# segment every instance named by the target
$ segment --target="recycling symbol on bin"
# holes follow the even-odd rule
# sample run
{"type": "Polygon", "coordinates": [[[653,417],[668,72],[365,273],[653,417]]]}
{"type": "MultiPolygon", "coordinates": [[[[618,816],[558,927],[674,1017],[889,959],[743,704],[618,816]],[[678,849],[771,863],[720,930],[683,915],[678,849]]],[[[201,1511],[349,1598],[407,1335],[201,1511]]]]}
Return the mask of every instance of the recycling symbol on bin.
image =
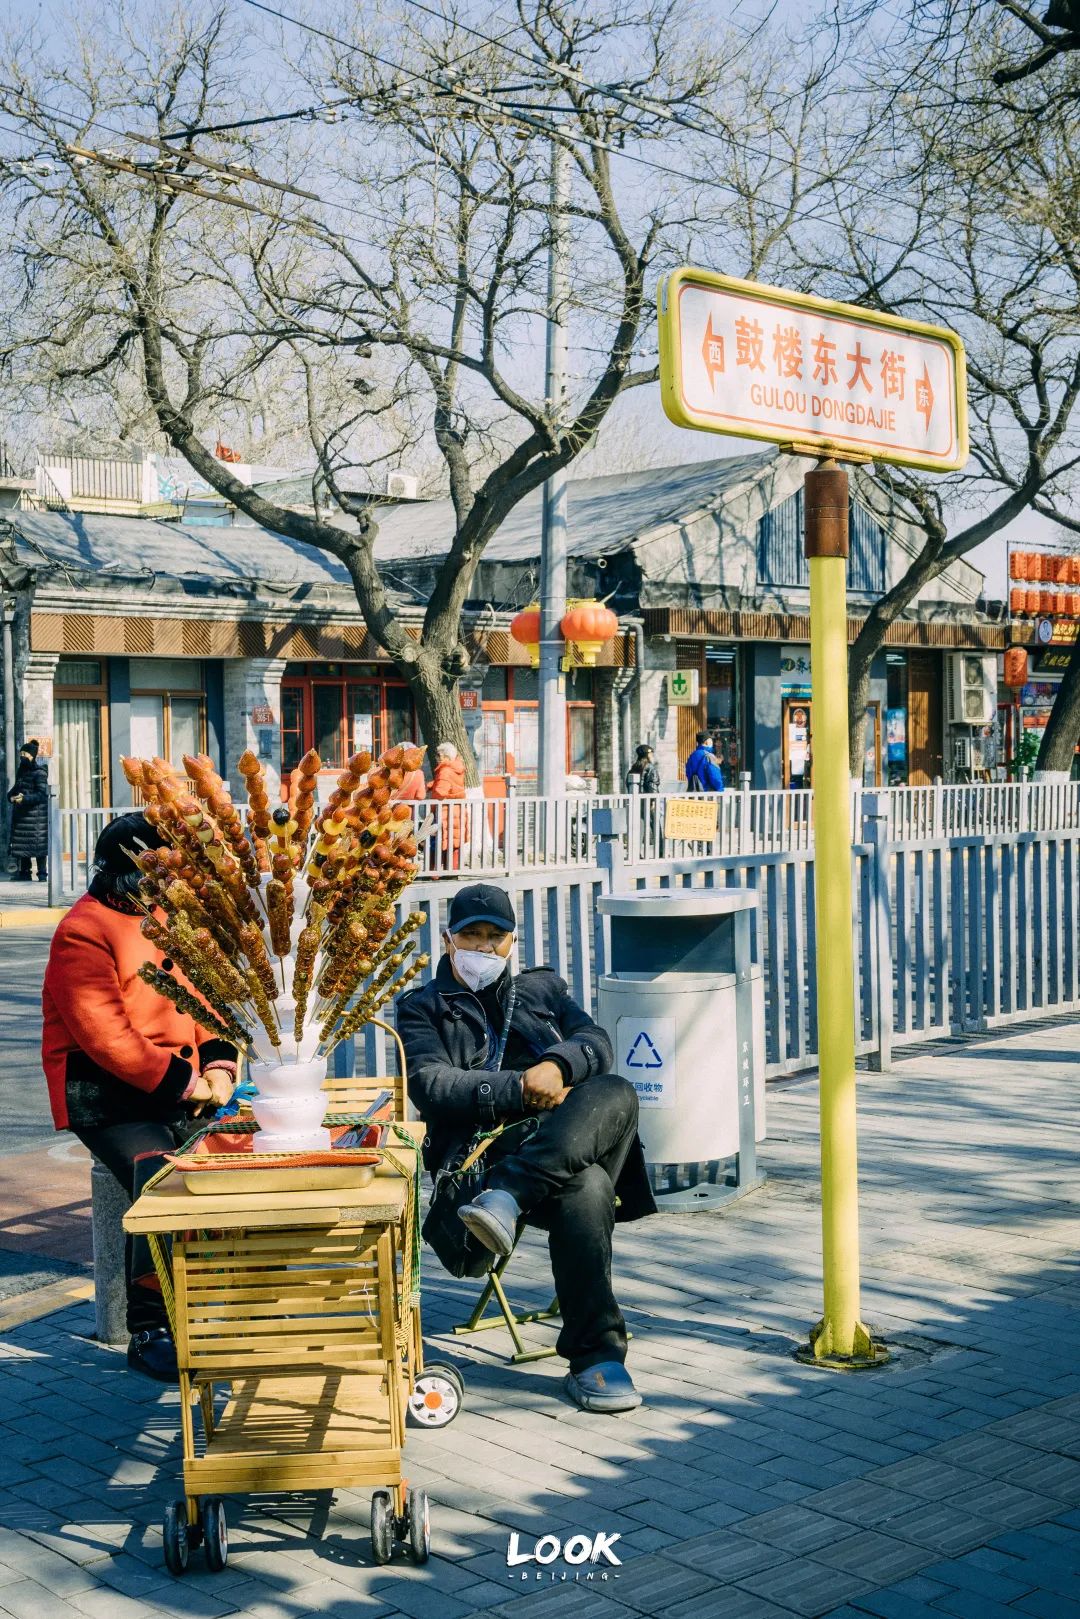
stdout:
{"type": "Polygon", "coordinates": [[[626,1059],[626,1066],[632,1068],[657,1069],[663,1066],[663,1059],[648,1033],[642,1030],[634,1041],[626,1059]]]}

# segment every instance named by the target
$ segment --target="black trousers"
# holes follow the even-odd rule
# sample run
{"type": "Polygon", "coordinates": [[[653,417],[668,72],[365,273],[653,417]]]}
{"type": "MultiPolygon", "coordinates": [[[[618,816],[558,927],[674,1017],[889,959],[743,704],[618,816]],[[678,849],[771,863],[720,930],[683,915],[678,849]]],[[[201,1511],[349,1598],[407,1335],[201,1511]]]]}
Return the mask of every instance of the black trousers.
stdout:
{"type": "Polygon", "coordinates": [[[556,1346],[575,1372],[604,1361],[625,1361],[627,1343],[625,1322],[613,1293],[611,1277],[612,1235],[615,1211],[615,1186],[637,1129],[638,1101],[633,1085],[617,1075],[595,1076],[574,1087],[560,1106],[543,1113],[523,1145],[510,1130],[504,1147],[501,1136],[488,1149],[494,1160],[484,1185],[511,1193],[525,1214],[527,1223],[547,1231],[552,1272],[564,1322],[556,1346]]]}
{"type": "MultiPolygon", "coordinates": [[[[93,1154],[107,1167],[130,1199],[135,1197],[135,1159],[143,1154],[173,1152],[198,1125],[186,1120],[176,1124],[154,1121],[131,1121],[85,1129],[73,1128],[73,1132],[93,1154]]],[[[125,1242],[125,1270],[127,1286],[127,1329],[131,1333],[168,1326],[163,1298],[159,1291],[144,1284],[133,1272],[133,1239],[129,1234],[125,1242]]]]}
{"type": "MultiPolygon", "coordinates": [[[[19,857],[17,876],[19,880],[31,880],[31,857],[26,857],[19,857]]],[[[47,855],[34,856],[36,860],[38,880],[43,881],[47,879],[47,855]]]]}

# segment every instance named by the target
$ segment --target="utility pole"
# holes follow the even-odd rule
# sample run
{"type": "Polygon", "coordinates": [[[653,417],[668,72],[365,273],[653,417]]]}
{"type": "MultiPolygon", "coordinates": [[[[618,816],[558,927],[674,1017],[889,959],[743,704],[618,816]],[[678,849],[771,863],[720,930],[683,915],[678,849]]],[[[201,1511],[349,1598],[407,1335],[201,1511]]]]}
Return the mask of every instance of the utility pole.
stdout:
{"type": "MultiPolygon", "coordinates": [[[[559,627],[566,610],[567,540],[567,474],[560,468],[543,486],[540,592],[541,636],[539,676],[539,794],[549,799],[565,792],[566,758],[566,715],[565,678],[560,667],[563,644],[559,627]]],[[[550,202],[550,231],[546,349],[546,401],[552,419],[560,429],[564,424],[567,350],[567,308],[569,292],[569,245],[567,213],[571,173],[569,148],[559,139],[553,139],[550,202]]]]}

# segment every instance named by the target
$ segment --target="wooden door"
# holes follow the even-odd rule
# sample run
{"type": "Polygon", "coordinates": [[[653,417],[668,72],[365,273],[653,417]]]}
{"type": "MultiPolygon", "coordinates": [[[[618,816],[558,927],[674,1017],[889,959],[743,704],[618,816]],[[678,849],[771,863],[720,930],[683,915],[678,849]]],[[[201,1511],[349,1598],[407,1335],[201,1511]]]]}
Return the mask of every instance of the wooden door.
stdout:
{"type": "Polygon", "coordinates": [[[943,772],[942,666],[940,654],[913,650],[908,656],[908,733],[909,785],[928,785],[943,772]]]}
{"type": "Polygon", "coordinates": [[[676,710],[676,736],[680,774],[687,759],[696,746],[696,733],[707,726],[707,701],[705,659],[705,646],[703,642],[680,641],[676,643],[676,669],[698,670],[699,680],[699,703],[695,706],[678,706],[676,710]]]}

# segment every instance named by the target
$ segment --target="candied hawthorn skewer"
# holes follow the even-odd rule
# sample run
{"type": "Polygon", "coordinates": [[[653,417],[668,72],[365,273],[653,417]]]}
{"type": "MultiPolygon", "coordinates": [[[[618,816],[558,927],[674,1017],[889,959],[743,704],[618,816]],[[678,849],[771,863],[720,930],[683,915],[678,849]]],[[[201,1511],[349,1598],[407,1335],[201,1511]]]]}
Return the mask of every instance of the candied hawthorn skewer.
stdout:
{"type": "Polygon", "coordinates": [[[269,816],[269,799],[266,789],[264,769],[258,757],[250,750],[245,750],[238,762],[238,767],[244,779],[248,802],[247,823],[260,872],[269,870],[269,861],[267,847],[270,829],[269,816]]]}

